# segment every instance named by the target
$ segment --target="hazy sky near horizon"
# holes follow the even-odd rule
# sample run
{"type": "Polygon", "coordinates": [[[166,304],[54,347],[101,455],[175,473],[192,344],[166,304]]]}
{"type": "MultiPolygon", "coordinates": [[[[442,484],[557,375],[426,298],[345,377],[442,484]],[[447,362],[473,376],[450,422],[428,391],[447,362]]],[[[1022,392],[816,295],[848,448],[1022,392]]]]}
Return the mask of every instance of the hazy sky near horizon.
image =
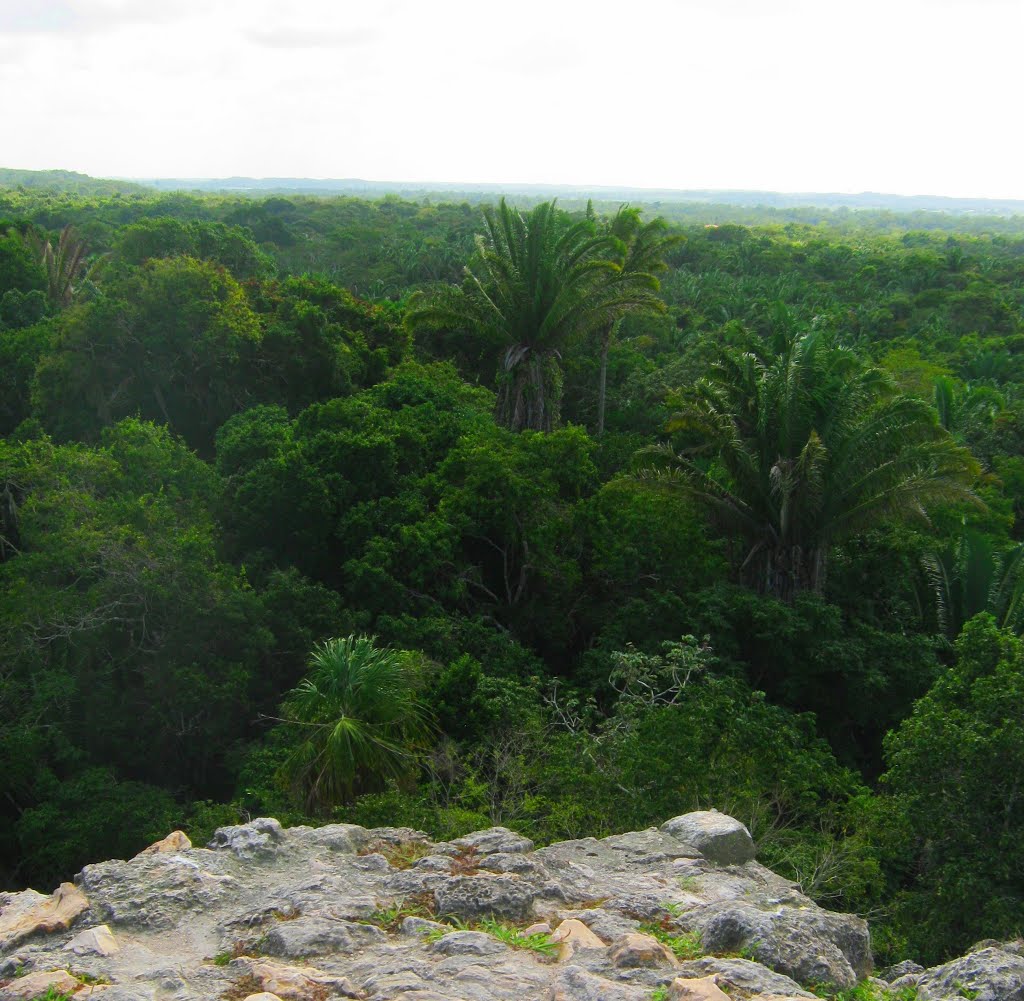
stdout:
{"type": "Polygon", "coordinates": [[[150,177],[274,176],[825,191],[1024,198],[1024,131],[1021,126],[1021,45],[1024,38],[1024,0],[642,0],[613,4],[598,0],[519,0],[517,4],[459,0],[384,0],[362,4],[333,0],[0,0],[0,166],[34,169],[66,168],[101,176],[150,177]]]}

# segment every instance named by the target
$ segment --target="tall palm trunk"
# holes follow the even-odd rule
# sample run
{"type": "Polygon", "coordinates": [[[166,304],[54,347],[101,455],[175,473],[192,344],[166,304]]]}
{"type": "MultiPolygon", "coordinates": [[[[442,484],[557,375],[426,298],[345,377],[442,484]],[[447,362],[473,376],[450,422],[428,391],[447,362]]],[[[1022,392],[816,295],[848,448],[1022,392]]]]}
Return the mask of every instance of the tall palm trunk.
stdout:
{"type": "Polygon", "coordinates": [[[500,383],[495,415],[498,423],[514,431],[532,430],[537,431],[550,431],[558,425],[560,415],[561,375],[556,356],[535,351],[523,344],[507,351],[500,383]]]}
{"type": "Polygon", "coordinates": [[[605,328],[602,334],[598,396],[598,408],[596,433],[599,435],[603,434],[605,425],[607,379],[607,364],[611,343],[621,321],[617,320],[605,328]]]}

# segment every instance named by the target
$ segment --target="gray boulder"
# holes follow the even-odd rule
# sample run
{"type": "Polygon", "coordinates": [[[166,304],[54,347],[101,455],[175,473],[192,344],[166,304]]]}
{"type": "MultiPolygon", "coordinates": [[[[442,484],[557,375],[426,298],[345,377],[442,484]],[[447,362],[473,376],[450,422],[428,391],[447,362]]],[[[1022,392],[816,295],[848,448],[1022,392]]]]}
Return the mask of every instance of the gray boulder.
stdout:
{"type": "Polygon", "coordinates": [[[805,906],[781,905],[767,906],[755,897],[714,904],[685,915],[683,919],[691,930],[699,931],[704,948],[710,952],[725,953],[745,952],[758,962],[805,984],[830,984],[842,990],[852,987],[872,970],[869,934],[866,922],[854,916],[827,912],[807,900],[805,906]]]}
{"type": "Polygon", "coordinates": [[[282,827],[275,818],[258,818],[247,824],[217,828],[207,847],[215,850],[228,849],[241,859],[250,859],[262,854],[272,852],[279,846],[284,839],[282,827]]]}
{"type": "Polygon", "coordinates": [[[534,847],[534,842],[504,827],[495,827],[472,833],[450,843],[460,849],[468,849],[482,855],[501,853],[522,853],[531,851],[534,847]]]}
{"type": "Polygon", "coordinates": [[[719,865],[739,865],[754,859],[755,849],[749,830],[740,822],[716,810],[694,812],[671,819],[661,826],[661,831],[693,847],[709,860],[719,865]]]}
{"type": "Polygon", "coordinates": [[[944,965],[926,970],[917,980],[918,997],[923,1001],[961,1001],[968,996],[977,1001],[1024,1001],[1024,957],[998,946],[985,948],[954,960],[944,965]]]}
{"type": "Polygon", "coordinates": [[[507,951],[507,946],[486,933],[471,931],[454,931],[445,935],[428,946],[428,952],[448,956],[494,956],[507,951]]]}

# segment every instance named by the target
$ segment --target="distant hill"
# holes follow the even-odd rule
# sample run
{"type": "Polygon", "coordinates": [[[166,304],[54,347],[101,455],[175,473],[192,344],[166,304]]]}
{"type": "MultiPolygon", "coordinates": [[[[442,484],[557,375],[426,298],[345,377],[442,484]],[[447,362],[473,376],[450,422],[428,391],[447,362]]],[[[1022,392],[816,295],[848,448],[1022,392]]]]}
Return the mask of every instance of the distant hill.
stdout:
{"type": "Polygon", "coordinates": [[[145,193],[148,189],[141,184],[119,179],[98,179],[85,174],[64,170],[35,171],[6,168],[0,168],[0,189],[15,189],[19,188],[100,196],[116,194],[145,193]]]}
{"type": "Polygon", "coordinates": [[[693,203],[772,208],[814,208],[886,210],[897,212],[934,211],[959,214],[999,216],[1024,215],[1024,200],[966,198],[926,195],[909,196],[870,192],[852,194],[803,192],[791,193],[721,189],[695,189],[687,190],[626,187],[539,184],[511,184],[448,182],[385,182],[360,179],[265,178],[230,177],[226,178],[173,178],[137,179],[139,183],[161,190],[179,190],[261,195],[279,193],[334,195],[345,194],[359,196],[393,194],[413,198],[441,194],[471,201],[488,200],[502,194],[541,199],[555,197],[572,201],[592,199],[604,202],[628,201],[635,203],[693,203]]]}

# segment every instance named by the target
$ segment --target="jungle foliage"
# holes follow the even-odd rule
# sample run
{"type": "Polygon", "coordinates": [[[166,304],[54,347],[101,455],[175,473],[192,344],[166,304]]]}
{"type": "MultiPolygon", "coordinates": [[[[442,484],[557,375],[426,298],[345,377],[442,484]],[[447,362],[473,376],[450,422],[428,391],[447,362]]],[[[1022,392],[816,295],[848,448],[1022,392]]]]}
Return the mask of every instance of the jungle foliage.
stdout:
{"type": "Polygon", "coordinates": [[[492,207],[346,198],[202,196],[89,186],[75,176],[62,185],[0,189],[0,882],[48,889],[91,860],[132,853],[178,825],[200,840],[216,826],[250,816],[416,826],[446,838],[500,822],[542,841],[644,827],[690,809],[716,805],[749,823],[764,859],[830,905],[872,913],[880,957],[932,960],[1024,926],[1024,889],[1016,854],[1022,830],[1024,627],[1024,221],[983,222],[846,213],[815,222],[662,221],[630,208],[492,207]]]}

